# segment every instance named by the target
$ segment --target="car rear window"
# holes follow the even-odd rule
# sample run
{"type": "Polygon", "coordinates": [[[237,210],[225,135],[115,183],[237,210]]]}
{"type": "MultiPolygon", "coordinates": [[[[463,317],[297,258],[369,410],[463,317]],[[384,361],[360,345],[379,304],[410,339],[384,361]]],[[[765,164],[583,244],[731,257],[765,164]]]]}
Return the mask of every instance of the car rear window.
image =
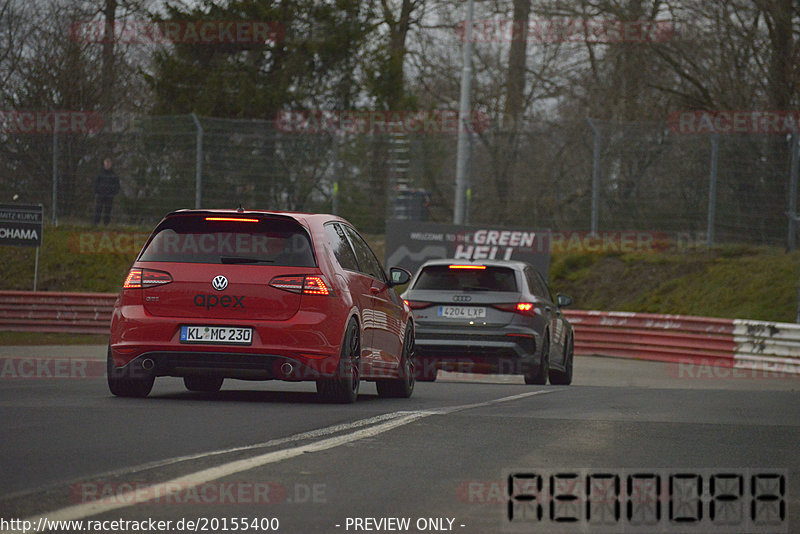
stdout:
{"type": "Polygon", "coordinates": [[[461,290],[509,292],[518,292],[515,270],[509,268],[488,266],[484,269],[453,269],[447,265],[425,266],[414,284],[413,289],[436,290],[445,290],[456,291],[461,290]]]}
{"type": "Polygon", "coordinates": [[[212,218],[223,219],[227,217],[195,216],[175,216],[165,220],[155,230],[153,236],[140,256],[139,261],[232,264],[255,264],[300,267],[312,267],[316,265],[308,233],[302,225],[288,218],[246,218],[249,220],[207,220],[212,218]]]}

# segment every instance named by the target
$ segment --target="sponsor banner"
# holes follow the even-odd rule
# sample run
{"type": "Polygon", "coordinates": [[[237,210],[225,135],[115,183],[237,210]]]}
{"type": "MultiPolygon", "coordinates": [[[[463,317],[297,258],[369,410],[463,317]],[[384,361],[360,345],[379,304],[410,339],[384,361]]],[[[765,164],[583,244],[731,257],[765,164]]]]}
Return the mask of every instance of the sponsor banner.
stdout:
{"type": "Polygon", "coordinates": [[[42,205],[24,204],[0,204],[0,245],[19,246],[29,246],[40,247],[42,242],[43,220],[43,209],[42,205]]]}
{"type": "MultiPolygon", "coordinates": [[[[415,111],[337,111],[314,110],[310,111],[280,111],[275,118],[275,127],[280,132],[298,134],[329,134],[333,133],[356,134],[385,134],[390,133],[415,135],[454,134],[459,132],[459,112],[451,110],[415,111]]],[[[478,133],[487,131],[490,124],[489,115],[480,111],[472,111],[466,126],[466,130],[478,133]]]]}
{"type": "Polygon", "coordinates": [[[387,255],[386,262],[387,266],[400,266],[414,273],[427,259],[450,258],[461,260],[478,260],[499,259],[524,261],[530,263],[547,279],[549,273],[550,255],[550,240],[548,231],[534,231],[530,229],[513,229],[498,227],[474,227],[422,222],[413,222],[393,219],[387,225],[386,242],[387,255]]]}
{"type": "Polygon", "coordinates": [[[90,134],[100,132],[103,128],[104,122],[103,117],[99,112],[83,111],[10,111],[0,111],[0,134],[50,134],[55,133],[90,134]]]}
{"type": "Polygon", "coordinates": [[[751,110],[749,111],[678,111],[671,113],[667,119],[667,126],[673,131],[680,134],[689,135],[718,134],[747,134],[784,135],[792,133],[800,133],[800,111],[765,111],[751,110]]]}
{"type": "Polygon", "coordinates": [[[206,20],[157,22],[142,20],[129,20],[117,21],[110,29],[104,20],[77,22],[69,28],[69,38],[78,43],[100,44],[111,42],[123,44],[257,44],[277,43],[285,37],[285,28],[280,23],[261,21],[210,21],[206,20]]]}
{"type": "MultiPolygon", "coordinates": [[[[541,44],[554,43],[585,43],[598,44],[667,42],[675,36],[675,29],[672,21],[664,20],[636,20],[632,21],[589,19],[552,18],[554,19],[532,19],[525,24],[509,19],[493,19],[472,21],[471,42],[496,43],[505,43],[522,41],[541,44]]],[[[458,37],[462,42],[466,40],[466,22],[462,21],[455,26],[458,37]]]]}
{"type": "Polygon", "coordinates": [[[651,253],[662,252],[670,247],[671,239],[669,234],[661,232],[637,231],[613,231],[591,232],[566,231],[562,232],[553,231],[550,238],[551,252],[556,254],[561,253],[651,253]]]}

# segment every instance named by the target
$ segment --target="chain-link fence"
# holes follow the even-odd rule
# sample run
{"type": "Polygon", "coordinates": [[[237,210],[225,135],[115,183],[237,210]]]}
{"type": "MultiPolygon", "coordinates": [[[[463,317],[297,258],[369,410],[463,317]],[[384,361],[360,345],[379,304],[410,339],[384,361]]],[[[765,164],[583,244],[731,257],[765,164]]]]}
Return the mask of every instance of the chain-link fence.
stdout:
{"type": "MultiPolygon", "coordinates": [[[[151,226],[170,210],[185,208],[250,208],[334,212],[344,216],[368,233],[383,233],[388,217],[397,216],[445,222],[452,221],[457,135],[448,131],[429,132],[411,131],[391,122],[369,132],[332,128],[288,129],[274,121],[219,119],[189,116],[115,118],[113,124],[95,133],[2,133],[0,201],[43,203],[48,220],[60,223],[93,223],[95,205],[94,184],[104,158],[111,157],[122,188],[114,200],[112,223],[151,226]]],[[[581,231],[641,230],[709,237],[714,241],[794,246],[796,238],[791,214],[796,210],[797,189],[791,178],[797,171],[797,137],[778,135],[683,135],[661,123],[614,123],[589,120],[536,125],[516,134],[491,128],[472,134],[469,194],[469,222],[581,231]]]]}

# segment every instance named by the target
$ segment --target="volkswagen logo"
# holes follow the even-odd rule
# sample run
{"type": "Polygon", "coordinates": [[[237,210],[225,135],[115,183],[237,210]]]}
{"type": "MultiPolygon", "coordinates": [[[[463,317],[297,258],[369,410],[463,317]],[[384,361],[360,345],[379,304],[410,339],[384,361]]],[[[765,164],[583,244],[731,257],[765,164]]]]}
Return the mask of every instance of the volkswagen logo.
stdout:
{"type": "Polygon", "coordinates": [[[472,297],[468,295],[462,295],[458,296],[454,296],[453,299],[454,302],[470,302],[472,299],[472,297]]]}
{"type": "Polygon", "coordinates": [[[212,280],[212,285],[215,290],[221,291],[226,289],[228,285],[228,281],[226,277],[222,275],[218,275],[212,280]]]}

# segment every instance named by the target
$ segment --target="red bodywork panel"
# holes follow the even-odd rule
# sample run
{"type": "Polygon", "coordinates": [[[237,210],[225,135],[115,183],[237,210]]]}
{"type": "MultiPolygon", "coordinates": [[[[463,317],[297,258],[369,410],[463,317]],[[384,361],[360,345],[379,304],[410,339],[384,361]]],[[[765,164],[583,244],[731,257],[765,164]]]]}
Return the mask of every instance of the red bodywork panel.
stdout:
{"type": "Polygon", "coordinates": [[[141,282],[133,275],[134,287],[122,289],[112,316],[110,347],[113,364],[119,368],[139,359],[157,356],[171,359],[171,376],[180,376],[182,357],[201,367],[204,358],[230,370],[232,378],[240,378],[236,362],[245,361],[249,373],[263,359],[265,369],[274,367],[274,362],[290,361],[303,371],[289,376],[267,376],[287,380],[312,380],[321,376],[331,376],[336,370],[347,323],[354,317],[360,325],[362,379],[396,377],[405,333],[411,317],[408,309],[388,284],[364,273],[343,269],[333,254],[325,229],[325,224],[350,224],[337,216],[259,211],[213,210],[185,210],[169,214],[156,229],[131,269],[142,269],[141,282]],[[190,342],[181,338],[184,327],[251,329],[250,343],[190,342]],[[288,265],[283,254],[302,254],[297,266],[288,265]],[[179,231],[184,227],[209,228],[210,235],[179,231]],[[310,277],[306,292],[302,291],[304,277],[310,277]],[[225,255],[225,261],[203,261],[225,255]],[[175,260],[185,253],[191,261],[175,260]],[[269,282],[282,276],[273,288],[269,282]],[[291,238],[279,240],[295,232],[291,238]]]}

